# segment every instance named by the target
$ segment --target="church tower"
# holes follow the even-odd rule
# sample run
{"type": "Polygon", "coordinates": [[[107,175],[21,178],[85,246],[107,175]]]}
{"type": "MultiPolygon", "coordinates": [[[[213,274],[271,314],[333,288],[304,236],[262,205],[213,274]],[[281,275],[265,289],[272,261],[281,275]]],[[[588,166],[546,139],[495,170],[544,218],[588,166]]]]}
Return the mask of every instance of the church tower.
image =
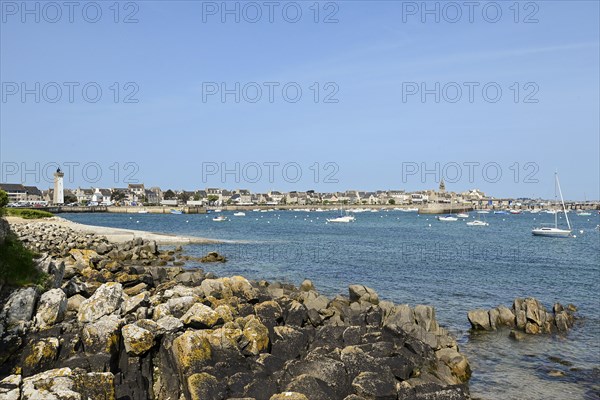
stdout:
{"type": "Polygon", "coordinates": [[[54,184],[53,203],[56,205],[60,205],[64,204],[64,181],[63,183],[64,174],[59,167],[54,175],[54,184]]]}
{"type": "Polygon", "coordinates": [[[439,187],[439,191],[440,193],[444,193],[446,190],[444,179],[442,177],[439,187]]]}

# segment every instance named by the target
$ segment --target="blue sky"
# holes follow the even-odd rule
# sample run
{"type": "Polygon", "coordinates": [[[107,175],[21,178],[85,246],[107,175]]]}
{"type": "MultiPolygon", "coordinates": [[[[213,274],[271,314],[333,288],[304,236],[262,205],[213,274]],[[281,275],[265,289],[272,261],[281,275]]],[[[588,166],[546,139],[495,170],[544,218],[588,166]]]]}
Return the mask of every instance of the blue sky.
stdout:
{"type": "Polygon", "coordinates": [[[2,1],[0,52],[2,91],[0,131],[1,143],[2,180],[47,186],[44,169],[75,162],[66,187],[125,186],[130,179],[161,187],[194,189],[212,186],[266,190],[422,189],[435,187],[445,173],[449,190],[479,188],[494,196],[554,196],[553,173],[558,169],[566,198],[599,199],[599,84],[599,3],[595,1],[558,1],[518,2],[518,17],[513,2],[478,2],[471,23],[464,2],[457,2],[463,15],[455,23],[449,22],[457,14],[443,2],[427,2],[429,8],[439,7],[439,22],[434,14],[421,15],[423,2],[363,1],[320,2],[317,23],[314,2],[276,2],[271,24],[264,2],[257,2],[263,14],[255,24],[247,20],[255,16],[249,2],[228,1],[228,7],[240,7],[239,23],[233,15],[221,15],[223,2],[177,1],[121,2],[116,24],[113,2],[99,3],[103,14],[95,24],[93,7],[83,16],[83,1],[69,22],[66,7],[57,23],[49,23],[56,13],[41,1],[39,23],[16,2],[2,1]],[[85,100],[81,88],[92,81],[103,91],[97,103],[85,100]],[[239,83],[240,102],[233,95],[209,94],[206,90],[224,85],[231,90],[239,83]],[[34,93],[21,97],[23,84],[41,96],[36,104],[34,93]],[[54,104],[49,101],[56,97],[51,81],[61,87],[62,95],[54,104]],[[65,82],[76,82],[71,103],[65,82]],[[123,101],[136,89],[137,104],[123,101]],[[297,7],[303,12],[297,23],[291,23],[297,7]],[[298,87],[303,91],[297,102],[291,102],[298,87]],[[131,12],[137,23],[122,23],[131,12]],[[263,95],[253,104],[256,85],[263,95]],[[268,85],[274,86],[273,101],[269,102],[268,85]],[[497,3],[502,13],[493,24],[497,3]],[[421,88],[434,90],[422,99],[421,88]],[[281,90],[285,85],[290,89],[287,100],[281,90]],[[327,15],[338,22],[323,23],[327,15]],[[115,104],[115,81],[120,88],[115,104]],[[498,87],[503,93],[493,102],[498,87]],[[474,88],[469,100],[469,85],[474,88]]]}

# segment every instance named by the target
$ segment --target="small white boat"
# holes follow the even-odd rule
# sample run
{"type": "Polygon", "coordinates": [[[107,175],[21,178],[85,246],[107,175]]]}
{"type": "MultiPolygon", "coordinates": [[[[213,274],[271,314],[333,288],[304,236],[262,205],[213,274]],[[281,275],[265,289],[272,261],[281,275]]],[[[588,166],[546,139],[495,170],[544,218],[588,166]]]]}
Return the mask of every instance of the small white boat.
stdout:
{"type": "Polygon", "coordinates": [[[555,215],[555,219],[554,226],[541,226],[532,230],[532,234],[536,236],[551,237],[558,237],[562,238],[571,236],[572,228],[567,214],[561,189],[557,173],[555,173],[555,189],[558,188],[560,195],[563,210],[568,227],[568,229],[564,229],[558,228],[558,215],[557,211],[547,212],[555,215]]]}
{"type": "Polygon", "coordinates": [[[184,213],[180,210],[172,209],[170,211],[171,214],[180,215],[184,213]]]}
{"type": "Polygon", "coordinates": [[[489,226],[489,223],[488,223],[484,221],[479,220],[475,220],[466,223],[467,226],[489,226]]]}
{"type": "Polygon", "coordinates": [[[247,215],[243,212],[237,212],[233,214],[234,216],[239,217],[245,216],[247,215]]]}
{"type": "Polygon", "coordinates": [[[451,216],[443,216],[445,217],[439,216],[441,217],[437,217],[438,221],[445,222],[453,222],[458,221],[458,218],[451,216]]]}
{"type": "Polygon", "coordinates": [[[349,223],[355,221],[355,217],[347,215],[346,216],[342,216],[334,218],[328,219],[326,219],[327,222],[334,223],[349,223]]]}
{"type": "Polygon", "coordinates": [[[218,217],[214,217],[212,220],[216,222],[222,222],[227,220],[227,217],[223,216],[216,216],[218,217]]]}
{"type": "Polygon", "coordinates": [[[541,212],[541,210],[539,209],[533,209],[529,212],[532,214],[536,214],[541,212]]]}
{"type": "Polygon", "coordinates": [[[520,210],[509,210],[510,215],[511,214],[516,214],[514,215],[520,214],[523,212],[520,210]]]}
{"type": "Polygon", "coordinates": [[[469,214],[465,213],[460,213],[456,215],[458,216],[456,217],[461,218],[469,218],[469,214]]]}
{"type": "Polygon", "coordinates": [[[215,209],[214,211],[215,213],[219,213],[223,211],[220,209],[215,209]]]}
{"type": "Polygon", "coordinates": [[[571,234],[571,230],[561,229],[556,227],[552,227],[548,226],[549,227],[544,227],[536,228],[532,230],[532,234],[537,236],[556,237],[569,237],[571,234]]]}
{"type": "Polygon", "coordinates": [[[405,212],[418,212],[418,208],[408,208],[404,209],[400,209],[400,211],[405,212]]]}
{"type": "Polygon", "coordinates": [[[141,214],[147,214],[148,212],[148,210],[140,210],[136,213],[141,214]]]}
{"type": "Polygon", "coordinates": [[[251,211],[256,212],[260,212],[260,209],[254,209],[251,211]]]}
{"type": "Polygon", "coordinates": [[[576,214],[579,216],[589,216],[593,215],[589,212],[580,212],[576,214]]]}
{"type": "Polygon", "coordinates": [[[477,214],[489,214],[489,211],[485,210],[481,210],[477,211],[477,214]]]}

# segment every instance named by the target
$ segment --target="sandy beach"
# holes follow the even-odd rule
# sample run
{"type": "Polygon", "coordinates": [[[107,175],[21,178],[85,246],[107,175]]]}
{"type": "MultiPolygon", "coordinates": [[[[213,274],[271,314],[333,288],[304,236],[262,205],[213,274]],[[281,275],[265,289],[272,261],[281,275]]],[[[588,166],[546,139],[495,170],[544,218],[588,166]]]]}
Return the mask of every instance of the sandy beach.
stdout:
{"type": "Polygon", "coordinates": [[[54,217],[45,219],[29,220],[18,217],[7,217],[5,218],[11,225],[18,224],[40,224],[57,225],[67,227],[81,233],[92,233],[105,236],[109,241],[119,243],[128,241],[137,238],[155,241],[160,245],[208,244],[222,243],[223,241],[201,237],[189,236],[184,236],[136,230],[88,225],[76,223],[59,217],[54,217]]]}

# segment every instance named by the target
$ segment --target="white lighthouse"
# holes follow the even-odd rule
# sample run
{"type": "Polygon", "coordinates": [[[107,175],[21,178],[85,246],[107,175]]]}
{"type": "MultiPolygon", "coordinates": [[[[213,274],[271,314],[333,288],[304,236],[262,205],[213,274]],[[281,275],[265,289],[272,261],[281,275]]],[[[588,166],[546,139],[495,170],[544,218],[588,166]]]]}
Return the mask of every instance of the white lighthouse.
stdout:
{"type": "Polygon", "coordinates": [[[64,173],[58,168],[54,175],[54,186],[53,203],[59,205],[64,204],[64,182],[63,184],[64,173]]]}

